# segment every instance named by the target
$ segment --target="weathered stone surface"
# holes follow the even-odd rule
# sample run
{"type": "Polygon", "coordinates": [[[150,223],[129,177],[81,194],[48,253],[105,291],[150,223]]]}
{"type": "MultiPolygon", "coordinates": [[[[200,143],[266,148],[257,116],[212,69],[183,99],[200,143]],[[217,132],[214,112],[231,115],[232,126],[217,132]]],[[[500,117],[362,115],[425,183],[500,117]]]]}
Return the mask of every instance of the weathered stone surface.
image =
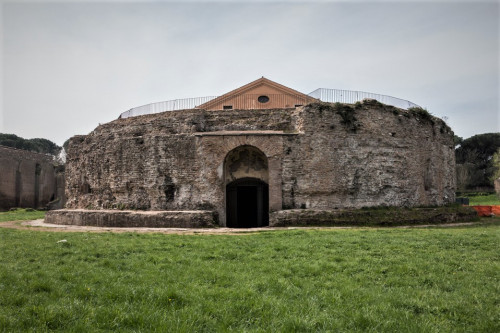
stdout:
{"type": "Polygon", "coordinates": [[[53,206],[62,208],[64,199],[64,171],[54,163],[52,156],[3,146],[0,146],[0,209],[8,209],[13,207],[32,208],[46,208],[49,202],[53,202],[53,206]]]}
{"type": "Polygon", "coordinates": [[[319,210],[315,209],[297,209],[274,212],[270,214],[270,226],[274,227],[297,226],[332,226],[339,225],[362,226],[366,225],[379,226],[430,224],[460,222],[468,222],[477,220],[478,216],[476,211],[470,207],[435,207],[429,208],[370,209],[366,210],[360,209],[319,210]]]}
{"type": "Polygon", "coordinates": [[[117,120],[100,126],[87,136],[76,136],[71,139],[67,159],[67,208],[165,210],[212,210],[217,211],[220,225],[225,226],[225,195],[227,175],[226,158],[231,151],[243,146],[251,146],[264,154],[267,159],[268,174],[258,176],[269,180],[269,211],[298,208],[329,210],[337,208],[356,208],[382,205],[397,206],[441,205],[455,201],[454,147],[453,133],[442,120],[419,112],[402,110],[372,101],[367,101],[356,106],[336,105],[324,103],[289,109],[208,111],[202,110],[175,111],[117,120]]]}
{"type": "Polygon", "coordinates": [[[215,212],[209,211],[132,211],[110,210],[64,210],[56,210],[47,212],[45,219],[45,223],[58,224],[64,224],[109,227],[147,227],[154,228],[167,227],[194,228],[215,227],[217,219],[215,212]]]}

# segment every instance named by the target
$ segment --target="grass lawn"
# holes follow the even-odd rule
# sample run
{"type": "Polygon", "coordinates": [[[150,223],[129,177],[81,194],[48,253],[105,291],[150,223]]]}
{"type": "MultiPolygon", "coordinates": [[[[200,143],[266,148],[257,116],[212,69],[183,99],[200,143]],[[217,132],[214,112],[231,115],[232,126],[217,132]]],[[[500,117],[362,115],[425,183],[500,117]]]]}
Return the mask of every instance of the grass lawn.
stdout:
{"type": "Polygon", "coordinates": [[[326,230],[289,230],[240,235],[178,235],[123,233],[68,233],[31,231],[0,228],[0,331],[43,331],[54,330],[80,332],[113,331],[209,332],[226,331],[296,332],[301,331],[453,332],[500,332],[499,311],[500,298],[499,261],[500,218],[490,218],[488,224],[466,227],[410,229],[366,228],[326,230]]]}
{"type": "Polygon", "coordinates": [[[0,214],[0,222],[14,221],[21,220],[30,220],[41,219],[45,217],[45,211],[39,211],[31,209],[17,209],[12,211],[2,212],[0,214]]]}
{"type": "Polygon", "coordinates": [[[492,195],[478,196],[470,196],[469,199],[469,205],[500,205],[500,198],[495,194],[490,194],[492,195]]]}

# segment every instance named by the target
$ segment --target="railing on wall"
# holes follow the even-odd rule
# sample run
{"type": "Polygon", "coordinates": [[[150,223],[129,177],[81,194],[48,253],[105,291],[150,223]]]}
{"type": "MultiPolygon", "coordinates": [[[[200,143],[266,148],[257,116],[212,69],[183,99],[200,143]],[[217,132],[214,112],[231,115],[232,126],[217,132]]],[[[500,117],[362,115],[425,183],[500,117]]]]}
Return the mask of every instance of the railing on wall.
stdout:
{"type": "Polygon", "coordinates": [[[404,109],[408,109],[412,107],[419,107],[418,105],[409,101],[389,96],[365,92],[359,91],[342,90],[334,89],[319,88],[310,93],[309,96],[319,99],[324,102],[328,102],[333,103],[338,102],[342,103],[353,104],[364,99],[374,99],[384,104],[391,105],[400,108],[404,109]]]}
{"type": "MultiPolygon", "coordinates": [[[[333,103],[338,102],[342,103],[353,104],[364,99],[374,99],[382,103],[404,109],[415,107],[419,107],[418,105],[409,101],[389,96],[365,92],[333,89],[319,88],[310,93],[308,96],[327,102],[333,103]]],[[[179,99],[149,104],[133,108],[120,114],[119,118],[125,118],[168,111],[172,111],[188,109],[193,109],[210,101],[217,102],[215,99],[219,98],[221,106],[220,109],[223,109],[225,100],[220,97],[214,96],[202,97],[179,99]]],[[[227,100],[233,100],[232,105],[234,109],[253,109],[274,108],[280,105],[288,105],[293,108],[296,105],[306,104],[306,100],[303,97],[299,102],[298,97],[283,95],[268,95],[270,101],[267,103],[259,103],[257,94],[254,96],[245,95],[234,98],[228,97],[227,100]],[[280,104],[279,101],[284,102],[280,104]]]]}
{"type": "Polygon", "coordinates": [[[216,98],[218,96],[208,96],[204,97],[199,97],[193,98],[179,99],[161,102],[153,103],[133,108],[129,110],[122,113],[119,118],[125,118],[148,114],[160,113],[160,112],[180,110],[188,109],[192,109],[199,105],[203,104],[211,100],[216,98]]]}

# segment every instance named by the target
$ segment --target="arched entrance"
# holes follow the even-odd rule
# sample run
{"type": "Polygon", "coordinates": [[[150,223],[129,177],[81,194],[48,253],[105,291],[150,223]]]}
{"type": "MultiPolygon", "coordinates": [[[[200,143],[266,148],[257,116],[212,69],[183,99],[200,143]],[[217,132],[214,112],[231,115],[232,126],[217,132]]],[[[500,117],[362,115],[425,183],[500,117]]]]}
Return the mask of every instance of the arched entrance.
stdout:
{"type": "Polygon", "coordinates": [[[266,226],[269,225],[269,211],[268,160],[264,153],[255,147],[246,145],[235,148],[225,158],[224,173],[226,191],[226,226],[236,228],[246,228],[266,226]]]}

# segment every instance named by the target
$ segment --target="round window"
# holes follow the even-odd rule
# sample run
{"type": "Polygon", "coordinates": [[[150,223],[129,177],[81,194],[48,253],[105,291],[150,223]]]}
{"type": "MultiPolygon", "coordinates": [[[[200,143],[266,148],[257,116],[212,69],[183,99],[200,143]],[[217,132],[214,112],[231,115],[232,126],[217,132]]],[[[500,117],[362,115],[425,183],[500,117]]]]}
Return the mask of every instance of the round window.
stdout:
{"type": "Polygon", "coordinates": [[[267,103],[269,101],[269,97],[264,95],[258,97],[258,101],[261,103],[267,103]]]}

